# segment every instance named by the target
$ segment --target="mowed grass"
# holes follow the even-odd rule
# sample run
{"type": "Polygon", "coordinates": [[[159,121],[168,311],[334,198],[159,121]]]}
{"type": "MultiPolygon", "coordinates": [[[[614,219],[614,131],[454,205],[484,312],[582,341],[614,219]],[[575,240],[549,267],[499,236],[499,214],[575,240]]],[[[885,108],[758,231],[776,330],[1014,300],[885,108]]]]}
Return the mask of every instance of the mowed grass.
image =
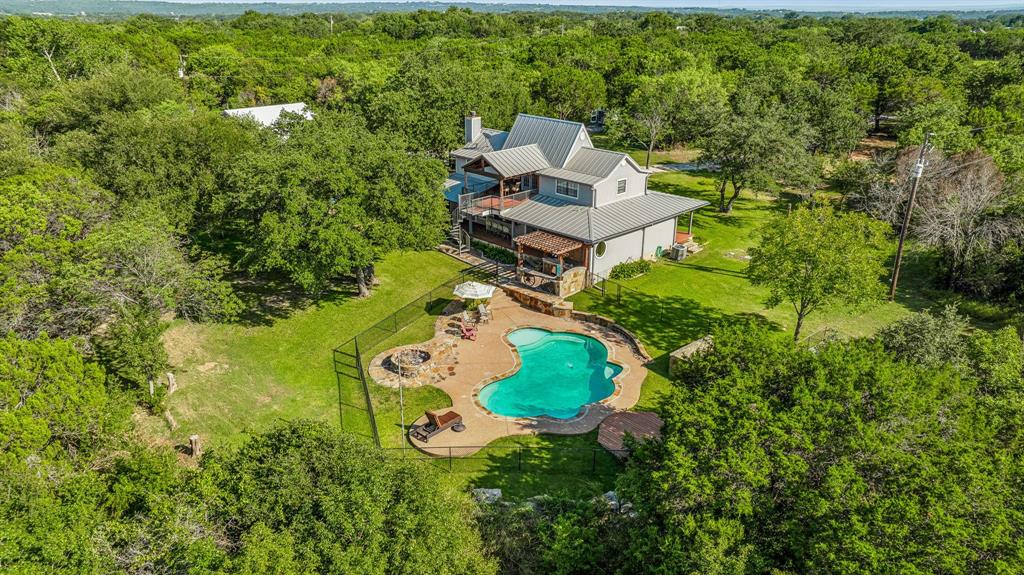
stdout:
{"type": "MultiPolygon", "coordinates": [[[[432,288],[458,274],[466,266],[438,252],[393,255],[376,268],[381,283],[367,299],[345,290],[306,307],[283,308],[241,324],[216,325],[174,322],[164,340],[173,359],[179,390],[167,399],[167,409],[178,425],[172,431],[162,417],[150,416],[139,420],[144,434],[157,441],[185,445],[190,434],[199,434],[205,447],[231,447],[249,433],[267,429],[279,421],[303,418],[323,420],[371,441],[373,437],[364,391],[352,358],[343,351],[335,357],[334,348],[393,314],[432,288]]],[[[577,436],[539,435],[499,439],[472,457],[449,460],[425,458],[411,447],[403,453],[404,438],[398,390],[376,385],[372,380],[367,382],[382,446],[397,456],[409,456],[451,472],[449,480],[459,487],[498,487],[508,495],[525,497],[541,494],[592,496],[611,489],[620,465],[611,455],[599,449],[595,432],[577,436]]],[[[410,310],[411,323],[399,322],[397,332],[388,332],[393,325],[385,320],[377,336],[360,350],[364,366],[378,353],[397,346],[429,340],[433,336],[436,317],[452,299],[446,291],[430,301],[422,310],[410,310]]],[[[405,422],[407,426],[426,410],[452,405],[450,398],[438,388],[427,386],[404,390],[405,422]]]]}
{"type": "Polygon", "coordinates": [[[376,267],[380,283],[369,298],[359,298],[353,289],[342,289],[319,301],[303,306],[279,305],[275,313],[258,315],[243,322],[230,324],[196,324],[177,320],[164,336],[179,389],[167,399],[167,410],[178,426],[172,431],[162,417],[145,417],[139,424],[148,437],[185,445],[190,434],[199,434],[205,446],[219,446],[236,443],[247,432],[264,430],[279,420],[308,418],[338,423],[341,414],[358,434],[369,435],[365,417],[365,402],[355,389],[346,389],[341,399],[344,409],[339,412],[339,390],[332,350],[341,343],[384,318],[425,291],[457,274],[466,265],[438,252],[395,253],[376,267]]]}
{"type": "MultiPolygon", "coordinates": [[[[378,353],[397,346],[429,340],[433,335],[435,319],[451,298],[445,291],[429,301],[416,298],[465,269],[464,264],[437,252],[393,254],[377,267],[380,283],[370,298],[358,298],[353,291],[341,290],[315,303],[290,305],[279,289],[265,285],[266,296],[282,301],[272,311],[255,314],[239,324],[217,325],[176,322],[165,335],[180,389],[167,400],[168,411],[178,425],[172,431],[162,417],[141,417],[140,426],[147,436],[183,446],[189,435],[198,433],[207,447],[230,446],[250,432],[266,429],[279,420],[310,418],[326,421],[369,439],[373,436],[363,388],[350,351],[334,354],[335,347],[412,302],[410,321],[383,325],[360,350],[364,365],[378,353]]],[[[744,275],[746,250],[757,241],[757,228],[774,213],[783,213],[796,197],[771,198],[744,194],[731,214],[719,214],[712,205],[695,216],[694,231],[705,250],[680,262],[660,261],[649,275],[625,282],[621,294],[598,295],[590,290],[573,297],[576,307],[609,316],[637,334],[655,358],[637,409],[651,409],[668,386],[667,353],[707,333],[717,324],[756,320],[788,333],[794,324],[791,308],[765,309],[765,290],[752,287],[744,275]]],[[[597,449],[596,432],[575,436],[540,435],[502,438],[470,458],[424,460],[423,465],[434,465],[451,472],[450,481],[463,487],[498,487],[511,496],[526,497],[540,494],[595,495],[612,488],[620,465],[611,455],[597,449]]],[[[898,303],[881,303],[862,310],[832,310],[809,317],[804,333],[810,335],[827,327],[848,336],[868,335],[911,311],[934,303],[922,295],[920,276],[911,265],[904,273],[904,290],[898,303]]],[[[403,452],[404,437],[398,391],[368,382],[381,444],[397,456],[423,457],[412,449],[403,452]]],[[[672,173],[653,175],[651,188],[714,201],[714,181],[705,174],[672,173]]],[[[452,405],[449,396],[430,386],[404,390],[405,422],[407,426],[426,410],[452,405]]]]}
{"type": "MultiPolygon", "coordinates": [[[[751,285],[745,274],[747,249],[756,244],[762,224],[774,214],[786,212],[789,204],[799,201],[795,196],[782,195],[781,199],[744,193],[730,214],[717,212],[717,194],[713,179],[706,175],[681,173],[661,173],[651,176],[650,187],[661,191],[709,200],[713,204],[696,212],[693,232],[704,249],[680,262],[661,260],[649,274],[622,282],[621,295],[614,289],[604,297],[589,290],[573,297],[576,308],[596,312],[614,319],[639,337],[656,360],[646,381],[638,408],[651,408],[668,385],[668,353],[707,334],[717,325],[753,321],[789,333],[794,329],[795,315],[788,303],[769,310],[764,304],[768,291],[751,285]]],[[[847,337],[871,335],[881,327],[932,303],[919,294],[920,280],[912,266],[904,271],[904,287],[896,303],[880,302],[858,310],[838,308],[812,314],[805,322],[802,335],[811,337],[828,329],[847,337]]],[[[681,219],[681,229],[685,229],[686,221],[681,219]]]]}

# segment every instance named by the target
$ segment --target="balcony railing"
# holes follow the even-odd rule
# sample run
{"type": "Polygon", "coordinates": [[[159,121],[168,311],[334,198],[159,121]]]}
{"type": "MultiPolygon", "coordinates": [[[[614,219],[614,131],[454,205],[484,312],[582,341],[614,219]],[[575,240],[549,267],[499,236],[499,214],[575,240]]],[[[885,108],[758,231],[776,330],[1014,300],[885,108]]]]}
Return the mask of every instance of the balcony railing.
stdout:
{"type": "Polygon", "coordinates": [[[533,197],[537,192],[533,190],[528,190],[502,196],[489,192],[465,194],[459,196],[459,206],[461,211],[468,212],[474,215],[500,214],[502,211],[519,205],[533,197]]]}

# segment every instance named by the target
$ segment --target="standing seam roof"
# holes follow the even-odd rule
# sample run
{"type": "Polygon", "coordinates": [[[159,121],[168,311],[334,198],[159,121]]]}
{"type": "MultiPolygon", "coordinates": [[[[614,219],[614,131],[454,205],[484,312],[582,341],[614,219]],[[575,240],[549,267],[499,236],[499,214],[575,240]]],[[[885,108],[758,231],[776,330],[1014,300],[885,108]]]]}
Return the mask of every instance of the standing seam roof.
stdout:
{"type": "Polygon", "coordinates": [[[536,172],[551,166],[538,144],[531,144],[524,146],[509,148],[495,152],[483,153],[483,159],[489,164],[503,177],[511,177],[536,172]]]}
{"type": "Polygon", "coordinates": [[[690,211],[709,205],[707,201],[648,190],[646,194],[622,200],[596,208],[572,203],[556,198],[542,195],[502,212],[502,217],[537,228],[564,235],[590,243],[613,237],[651,225],[690,211]]]}
{"type": "Polygon", "coordinates": [[[574,154],[565,165],[565,169],[603,179],[609,176],[627,156],[623,153],[589,147],[583,147],[574,154]]]}
{"type": "Polygon", "coordinates": [[[525,114],[519,114],[516,119],[503,146],[503,150],[535,144],[540,148],[553,166],[564,167],[575,144],[578,139],[584,139],[586,145],[590,147],[590,141],[585,128],[581,123],[542,117],[525,114]]]}

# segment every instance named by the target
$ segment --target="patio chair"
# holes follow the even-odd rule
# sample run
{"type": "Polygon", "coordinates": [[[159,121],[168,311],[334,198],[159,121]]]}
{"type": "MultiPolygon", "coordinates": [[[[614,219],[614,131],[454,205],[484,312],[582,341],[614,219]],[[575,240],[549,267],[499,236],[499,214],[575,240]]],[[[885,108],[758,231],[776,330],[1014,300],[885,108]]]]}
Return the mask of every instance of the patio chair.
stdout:
{"type": "Polygon", "coordinates": [[[467,339],[475,342],[477,335],[477,329],[475,326],[469,325],[464,320],[460,320],[459,327],[461,334],[462,339],[467,339]]]}
{"type": "Polygon", "coordinates": [[[473,323],[474,323],[468,311],[469,310],[463,310],[461,316],[463,325],[464,324],[469,325],[473,323]]]}
{"type": "Polygon", "coordinates": [[[430,410],[425,412],[428,421],[423,425],[414,428],[409,432],[413,438],[428,444],[430,438],[440,433],[445,430],[462,423],[462,416],[456,412],[452,411],[448,411],[442,414],[437,411],[430,410]]]}
{"type": "Polygon", "coordinates": [[[491,317],[491,313],[489,309],[487,309],[486,305],[481,303],[478,307],[479,319],[479,323],[486,323],[490,321],[491,317]]]}

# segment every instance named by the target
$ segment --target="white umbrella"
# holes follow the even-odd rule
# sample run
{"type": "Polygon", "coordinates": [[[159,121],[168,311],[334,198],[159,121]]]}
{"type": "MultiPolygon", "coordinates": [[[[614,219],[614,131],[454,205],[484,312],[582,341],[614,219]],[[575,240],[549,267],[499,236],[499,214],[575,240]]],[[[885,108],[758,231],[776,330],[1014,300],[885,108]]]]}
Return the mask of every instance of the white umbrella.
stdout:
{"type": "Polygon", "coordinates": [[[467,299],[488,299],[492,297],[495,290],[495,286],[472,281],[470,281],[457,285],[454,290],[454,295],[460,298],[467,299]]]}

